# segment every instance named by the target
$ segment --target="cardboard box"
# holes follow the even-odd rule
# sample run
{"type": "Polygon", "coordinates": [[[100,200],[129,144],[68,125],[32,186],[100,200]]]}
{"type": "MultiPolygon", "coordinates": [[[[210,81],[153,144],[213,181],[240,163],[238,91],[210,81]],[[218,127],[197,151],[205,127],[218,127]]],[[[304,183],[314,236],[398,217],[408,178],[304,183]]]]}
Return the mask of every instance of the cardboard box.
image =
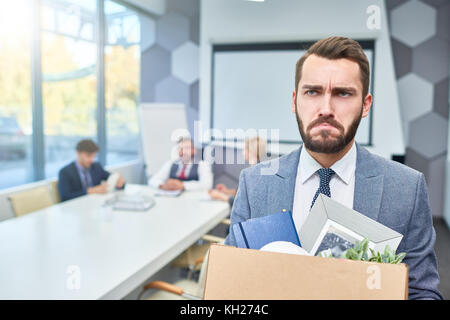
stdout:
{"type": "Polygon", "coordinates": [[[353,261],[345,259],[327,258],[270,252],[219,245],[212,245],[208,257],[204,299],[237,300],[260,300],[325,299],[373,299],[400,300],[408,298],[408,267],[404,264],[398,265],[353,261]]]}

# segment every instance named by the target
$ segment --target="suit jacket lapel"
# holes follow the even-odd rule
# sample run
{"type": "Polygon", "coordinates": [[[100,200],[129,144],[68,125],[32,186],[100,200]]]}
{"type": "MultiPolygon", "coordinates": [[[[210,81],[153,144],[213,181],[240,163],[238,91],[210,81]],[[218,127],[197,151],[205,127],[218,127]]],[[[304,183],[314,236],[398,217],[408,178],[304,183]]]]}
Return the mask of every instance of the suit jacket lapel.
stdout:
{"type": "Polygon", "coordinates": [[[75,180],[74,181],[76,184],[75,188],[76,190],[80,190],[83,189],[83,186],[80,175],[78,171],[77,164],[76,166],[75,160],[72,164],[72,173],[75,180]]]}
{"type": "Polygon", "coordinates": [[[292,213],[296,178],[299,158],[302,146],[300,148],[292,152],[285,157],[279,158],[278,165],[273,182],[268,185],[268,193],[267,205],[268,209],[267,214],[271,214],[276,213],[283,209],[290,210],[292,213]]]}
{"type": "Polygon", "coordinates": [[[378,219],[383,191],[383,179],[384,177],[376,161],[374,161],[373,157],[368,151],[357,144],[357,157],[355,175],[355,179],[354,200],[353,209],[365,215],[374,220],[378,219]]]}
{"type": "MultiPolygon", "coordinates": [[[[355,173],[355,181],[353,209],[365,215],[374,220],[378,219],[379,212],[383,193],[383,175],[378,163],[369,152],[358,144],[356,144],[357,150],[357,157],[355,173]]],[[[267,210],[266,214],[271,214],[276,213],[282,209],[293,210],[293,204],[296,178],[299,159],[302,146],[284,158],[279,158],[278,165],[279,166],[275,176],[274,182],[268,185],[267,210]]]]}

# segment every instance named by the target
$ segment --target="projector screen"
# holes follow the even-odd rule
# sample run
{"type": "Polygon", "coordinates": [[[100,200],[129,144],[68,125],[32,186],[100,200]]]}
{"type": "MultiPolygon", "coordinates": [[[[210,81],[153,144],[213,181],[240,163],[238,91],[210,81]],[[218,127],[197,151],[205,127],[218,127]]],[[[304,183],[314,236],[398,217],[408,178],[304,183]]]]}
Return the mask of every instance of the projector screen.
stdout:
{"type": "MultiPolygon", "coordinates": [[[[275,43],[277,44],[219,45],[213,46],[212,87],[211,128],[220,130],[225,135],[227,129],[259,130],[266,129],[268,141],[275,139],[271,136],[270,129],[279,129],[279,142],[284,143],[300,143],[301,139],[295,117],[291,110],[292,92],[294,88],[295,66],[297,61],[307,50],[299,48],[306,48],[312,43],[275,43]]],[[[355,139],[362,145],[371,145],[371,111],[368,117],[362,119],[355,139]]],[[[374,41],[360,41],[369,61],[372,73],[374,41]]]]}

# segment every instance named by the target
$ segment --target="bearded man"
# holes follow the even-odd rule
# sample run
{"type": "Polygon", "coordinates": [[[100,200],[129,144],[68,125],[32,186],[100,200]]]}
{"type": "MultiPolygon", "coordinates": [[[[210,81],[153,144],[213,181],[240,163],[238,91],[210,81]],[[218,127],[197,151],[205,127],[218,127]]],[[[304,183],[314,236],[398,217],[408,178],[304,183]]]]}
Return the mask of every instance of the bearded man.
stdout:
{"type": "MultiPolygon", "coordinates": [[[[351,39],[343,37],[330,37],[314,43],[296,64],[295,86],[292,96],[292,111],[296,116],[303,145],[293,152],[274,160],[263,162],[241,172],[238,189],[231,215],[231,224],[280,212],[284,209],[291,210],[297,231],[301,228],[318,195],[322,193],[341,203],[402,234],[403,238],[397,252],[407,252],[404,261],[409,267],[409,299],[443,299],[438,289],[439,278],[434,250],[435,237],[425,179],[422,173],[401,164],[376,156],[355,142],[355,135],[361,119],[368,115],[372,104],[372,95],[368,92],[370,75],[368,60],[359,43],[351,39]],[[278,168],[276,174],[265,174],[267,167],[278,168]]],[[[235,246],[235,239],[231,228],[225,244],[235,246]]]]}

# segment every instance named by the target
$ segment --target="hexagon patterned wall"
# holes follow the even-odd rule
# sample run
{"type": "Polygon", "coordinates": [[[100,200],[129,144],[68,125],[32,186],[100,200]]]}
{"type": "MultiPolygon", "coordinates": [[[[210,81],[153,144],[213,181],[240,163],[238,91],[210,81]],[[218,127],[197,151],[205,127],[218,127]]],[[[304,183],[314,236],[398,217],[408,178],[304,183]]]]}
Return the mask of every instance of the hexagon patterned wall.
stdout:
{"type": "Polygon", "coordinates": [[[142,47],[141,64],[141,102],[165,102],[182,103],[186,105],[189,130],[192,134],[194,120],[198,119],[199,64],[199,27],[200,5],[199,0],[167,0],[165,14],[150,21],[146,21],[142,26],[141,33],[146,45],[142,47]]]}
{"type": "Polygon", "coordinates": [[[427,181],[430,200],[433,215],[442,216],[445,193],[444,171],[447,151],[448,121],[449,109],[450,29],[450,0],[386,0],[397,81],[404,128],[405,142],[407,146],[405,159],[406,164],[424,173],[427,181]]]}
{"type": "MultiPolygon", "coordinates": [[[[406,149],[406,164],[424,173],[427,180],[433,214],[441,216],[443,211],[444,187],[443,173],[446,154],[449,105],[450,0],[386,0],[391,36],[391,41],[403,120],[406,149]]],[[[142,47],[141,102],[180,102],[186,104],[189,128],[192,133],[194,120],[198,120],[199,62],[199,25],[200,7],[199,0],[167,0],[166,12],[163,16],[142,23],[142,36],[144,45],[142,47]]]]}
{"type": "MultiPolygon", "coordinates": [[[[141,31],[142,36],[141,73],[141,102],[163,102],[184,103],[187,108],[188,127],[192,135],[194,122],[198,120],[199,98],[199,69],[200,5],[199,0],[166,0],[166,14],[154,19],[144,16],[141,31]]],[[[237,187],[239,174],[242,166],[235,170],[235,166],[213,165],[215,183],[226,183],[228,187],[237,187]]],[[[236,152],[231,149],[224,152],[236,152]]]]}

